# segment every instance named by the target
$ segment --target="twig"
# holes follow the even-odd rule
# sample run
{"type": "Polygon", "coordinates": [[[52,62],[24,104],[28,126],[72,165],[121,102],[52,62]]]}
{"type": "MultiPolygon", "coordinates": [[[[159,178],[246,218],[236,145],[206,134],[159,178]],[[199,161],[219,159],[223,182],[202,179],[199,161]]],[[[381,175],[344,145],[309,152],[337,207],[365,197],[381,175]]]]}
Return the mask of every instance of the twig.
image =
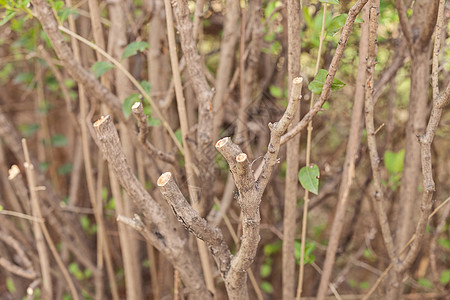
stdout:
{"type": "Polygon", "coordinates": [[[11,262],[4,257],[0,257],[0,265],[7,270],[21,277],[28,279],[34,279],[38,277],[38,275],[35,271],[30,260],[28,258],[26,254],[17,240],[15,240],[12,236],[8,235],[1,231],[0,232],[0,238],[4,243],[13,248],[20,259],[18,260],[23,264],[23,268],[11,262]]]}
{"type": "MultiPolygon", "coordinates": [[[[431,152],[431,146],[437,129],[439,124],[444,106],[450,101],[450,82],[445,92],[440,97],[437,84],[437,72],[435,71],[438,67],[438,62],[433,56],[433,105],[425,134],[419,137],[419,141],[421,148],[421,156],[423,180],[424,191],[422,196],[421,211],[421,215],[415,231],[415,241],[405,258],[400,264],[399,271],[404,272],[410,268],[421,248],[424,235],[429,216],[432,208],[432,200],[435,189],[435,184],[433,178],[431,152]]],[[[434,48],[434,56],[438,56],[440,48],[440,37],[443,24],[443,14],[445,1],[440,1],[434,48]]]]}
{"type": "Polygon", "coordinates": [[[139,128],[139,141],[144,147],[148,154],[153,156],[163,161],[173,164],[176,162],[175,157],[172,155],[164,152],[158,149],[146,139],[149,132],[149,128],[147,124],[147,117],[144,112],[143,107],[141,102],[136,102],[132,107],[132,111],[134,115],[138,122],[139,128]]]}
{"type": "Polygon", "coordinates": [[[269,128],[271,132],[270,143],[269,141],[268,149],[263,159],[261,173],[258,177],[257,182],[257,186],[259,194],[259,198],[261,197],[268,182],[274,166],[278,161],[277,157],[279,152],[282,136],[288,127],[295,114],[298,103],[302,96],[301,94],[303,78],[298,77],[293,80],[291,95],[288,105],[285,112],[279,122],[273,123],[269,123],[269,128]]]}
{"type": "Polygon", "coordinates": [[[323,105],[330,95],[331,91],[331,86],[337,71],[338,66],[343,54],[345,47],[346,46],[356,18],[368,0],[358,0],[349,11],[348,16],[342,31],[335,54],[330,65],[326,79],[319,100],[314,104],[313,109],[309,111],[295,127],[281,137],[281,145],[285,144],[289,140],[305,128],[312,119],[320,110],[323,105]]]}
{"type": "Polygon", "coordinates": [[[369,43],[366,76],[365,109],[367,136],[367,140],[370,153],[370,158],[373,175],[375,192],[374,190],[373,197],[375,201],[374,205],[382,231],[382,234],[387,251],[391,261],[397,261],[398,257],[396,252],[387,217],[385,207],[385,201],[384,194],[381,182],[380,163],[380,159],[378,155],[374,123],[374,106],[373,102],[374,72],[376,61],[376,56],[377,50],[376,41],[378,24],[379,2],[372,0],[369,12],[369,43]]]}

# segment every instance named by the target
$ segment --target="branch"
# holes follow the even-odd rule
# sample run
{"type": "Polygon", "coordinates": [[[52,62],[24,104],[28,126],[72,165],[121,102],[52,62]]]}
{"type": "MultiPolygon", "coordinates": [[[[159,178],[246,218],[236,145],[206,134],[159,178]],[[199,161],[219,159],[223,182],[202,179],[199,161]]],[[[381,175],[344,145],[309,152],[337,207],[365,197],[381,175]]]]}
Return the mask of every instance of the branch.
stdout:
{"type": "MultiPolygon", "coordinates": [[[[404,260],[399,267],[399,272],[404,272],[410,268],[421,248],[426,228],[433,204],[432,200],[435,189],[435,184],[433,178],[432,169],[431,146],[437,129],[439,124],[444,106],[449,102],[450,96],[450,82],[445,91],[439,98],[437,83],[437,71],[438,66],[437,62],[433,59],[433,83],[437,84],[433,86],[433,105],[425,134],[419,137],[419,142],[421,146],[421,157],[424,191],[422,196],[421,211],[421,215],[415,231],[415,240],[404,260]]],[[[438,17],[434,48],[434,57],[438,56],[440,47],[440,39],[443,22],[444,7],[445,1],[441,0],[439,7],[438,17]]]]}
{"type": "Polygon", "coordinates": [[[293,79],[289,102],[285,112],[279,122],[273,123],[275,124],[269,123],[269,128],[271,132],[271,136],[267,151],[263,159],[262,171],[258,177],[256,185],[259,193],[259,197],[260,199],[270,178],[274,166],[278,161],[278,155],[281,143],[283,133],[285,133],[295,114],[299,100],[302,98],[301,94],[303,78],[298,77],[293,79]]]}
{"type": "Polygon", "coordinates": [[[200,273],[189,257],[186,247],[186,240],[181,236],[182,234],[169,220],[166,214],[161,207],[151,196],[142,185],[133,173],[123,152],[117,132],[109,115],[100,119],[94,123],[94,127],[97,134],[100,149],[112,168],[121,186],[125,189],[129,196],[143,213],[148,229],[144,235],[157,249],[163,253],[179,272],[186,285],[190,290],[192,297],[200,299],[210,299],[210,295],[203,281],[200,273]]]}
{"type": "Polygon", "coordinates": [[[331,91],[331,86],[344,51],[354,24],[356,18],[368,0],[358,0],[350,10],[341,34],[335,54],[330,65],[320,98],[314,105],[312,109],[305,115],[299,123],[298,123],[281,138],[281,145],[285,144],[289,140],[305,128],[312,119],[320,110],[323,105],[330,95],[331,91]]]}
{"type": "Polygon", "coordinates": [[[369,12],[369,37],[368,54],[366,72],[365,99],[365,121],[367,133],[367,141],[370,154],[370,158],[375,190],[373,194],[374,205],[378,219],[382,232],[383,239],[390,259],[395,262],[398,259],[388,221],[385,208],[385,200],[381,182],[380,161],[381,161],[378,154],[376,138],[376,132],[374,124],[374,103],[373,99],[374,91],[374,77],[377,49],[377,33],[378,25],[379,1],[372,0],[369,12]]]}
{"type": "Polygon", "coordinates": [[[138,122],[139,128],[139,138],[138,136],[139,141],[149,155],[153,156],[161,160],[171,164],[175,164],[176,160],[174,156],[170,154],[164,152],[158,149],[152,144],[147,140],[148,132],[149,134],[149,128],[147,124],[147,117],[144,112],[143,107],[141,102],[136,102],[132,107],[132,111],[135,117],[138,122]]]}
{"type": "MultiPolygon", "coordinates": [[[[418,39],[418,44],[423,47],[427,46],[429,43],[435,29],[436,22],[437,22],[439,5],[440,1],[436,0],[432,0],[430,6],[428,10],[428,15],[424,24],[424,28],[421,30],[420,35],[418,39]]],[[[440,39],[440,35],[436,35],[436,38],[440,39]]]]}
{"type": "Polygon", "coordinates": [[[166,172],[159,177],[157,184],[165,199],[172,208],[174,213],[187,230],[193,233],[198,238],[205,241],[217,263],[217,264],[222,275],[225,278],[229,270],[230,264],[231,254],[225,242],[221,231],[217,228],[209,225],[206,220],[201,217],[188,203],[175,182],[170,172],[166,172]]]}
{"type": "Polygon", "coordinates": [[[38,277],[38,275],[33,268],[31,261],[28,258],[18,241],[9,235],[7,235],[0,230],[0,239],[7,245],[13,248],[18,256],[19,257],[18,261],[19,261],[23,264],[23,268],[15,264],[3,257],[0,257],[0,265],[7,270],[17,275],[27,279],[34,279],[38,277]]]}
{"type": "Polygon", "coordinates": [[[403,0],[396,0],[395,4],[398,12],[399,20],[402,30],[406,40],[409,45],[412,45],[413,41],[412,36],[412,30],[407,18],[406,11],[403,0]]]}

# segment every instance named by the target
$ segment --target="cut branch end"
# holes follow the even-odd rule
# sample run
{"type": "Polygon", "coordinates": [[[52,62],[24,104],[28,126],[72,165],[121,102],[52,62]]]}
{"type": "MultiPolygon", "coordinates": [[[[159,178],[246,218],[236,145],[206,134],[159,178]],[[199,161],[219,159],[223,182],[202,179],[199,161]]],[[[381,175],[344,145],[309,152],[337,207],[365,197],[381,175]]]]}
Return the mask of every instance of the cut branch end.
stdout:
{"type": "Polygon", "coordinates": [[[169,180],[170,180],[172,176],[171,172],[165,172],[159,177],[157,181],[157,185],[161,187],[165,186],[169,180]]]}
{"type": "Polygon", "coordinates": [[[244,153],[239,154],[236,158],[236,161],[239,163],[241,163],[245,161],[246,159],[247,161],[247,155],[244,153]]]}
{"type": "Polygon", "coordinates": [[[105,116],[101,116],[101,118],[94,123],[94,127],[98,128],[99,127],[105,122],[111,118],[111,116],[109,115],[105,116]]]}

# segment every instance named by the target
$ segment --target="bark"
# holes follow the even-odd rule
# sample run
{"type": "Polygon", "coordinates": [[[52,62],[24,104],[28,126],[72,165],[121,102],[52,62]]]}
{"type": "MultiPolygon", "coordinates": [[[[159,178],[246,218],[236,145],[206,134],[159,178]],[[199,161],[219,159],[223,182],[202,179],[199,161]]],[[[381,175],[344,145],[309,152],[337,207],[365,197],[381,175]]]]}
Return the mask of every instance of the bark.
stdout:
{"type": "Polygon", "coordinates": [[[363,58],[367,57],[368,51],[368,35],[369,9],[365,8],[362,13],[364,23],[361,28],[360,42],[359,47],[359,58],[354,99],[349,136],[347,144],[345,161],[339,189],[339,199],[336,207],[336,211],[331,228],[330,237],[327,249],[320,285],[318,291],[318,298],[323,299],[327,292],[334,264],[336,252],[339,244],[339,239],[341,235],[345,219],[346,209],[347,211],[350,190],[355,172],[355,164],[360,146],[364,100],[364,90],[366,79],[366,62],[363,58]]]}
{"type": "Polygon", "coordinates": [[[211,299],[211,295],[207,289],[198,266],[194,265],[194,261],[186,246],[187,241],[183,232],[180,232],[176,226],[173,226],[162,207],[155,201],[138,180],[127,163],[127,159],[122,149],[117,132],[110,116],[106,116],[95,122],[94,127],[96,131],[100,148],[111,166],[120,184],[137,206],[144,216],[145,225],[141,221],[138,225],[145,238],[155,246],[159,251],[163,253],[179,272],[181,277],[187,288],[189,295],[195,299],[211,299]]]}
{"type": "MultiPolygon", "coordinates": [[[[282,254],[283,266],[282,270],[283,299],[293,299],[295,292],[295,268],[296,266],[294,253],[295,253],[294,245],[296,226],[296,208],[297,204],[299,157],[300,134],[287,143],[285,196],[283,224],[283,245],[282,254]]],[[[288,73],[289,91],[291,90],[292,80],[300,74],[300,65],[301,41],[299,38],[301,31],[301,18],[300,3],[295,0],[287,0],[288,30],[288,73]]],[[[300,120],[300,110],[301,104],[295,114],[289,129],[300,120]]]]}

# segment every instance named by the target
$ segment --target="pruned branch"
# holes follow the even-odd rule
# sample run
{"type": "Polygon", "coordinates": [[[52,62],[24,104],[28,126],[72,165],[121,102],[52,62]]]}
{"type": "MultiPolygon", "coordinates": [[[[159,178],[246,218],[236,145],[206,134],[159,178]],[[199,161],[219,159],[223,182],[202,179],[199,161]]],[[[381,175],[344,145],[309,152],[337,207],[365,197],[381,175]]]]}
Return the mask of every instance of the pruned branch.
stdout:
{"type": "Polygon", "coordinates": [[[132,111],[134,115],[138,122],[139,128],[139,135],[138,137],[139,141],[149,155],[154,156],[154,157],[171,164],[174,164],[176,160],[174,156],[170,154],[164,152],[158,149],[152,144],[147,140],[147,137],[149,132],[149,128],[147,124],[147,117],[144,112],[143,107],[141,102],[136,102],[132,107],[132,111]]]}
{"type": "Polygon", "coordinates": [[[170,204],[174,213],[187,230],[191,232],[198,238],[205,242],[216,260],[219,270],[224,278],[227,275],[230,265],[231,254],[224,240],[222,233],[219,229],[208,224],[206,220],[201,217],[189,204],[179,189],[170,172],[166,172],[159,177],[157,184],[166,201],[170,204]]]}
{"type": "Polygon", "coordinates": [[[358,0],[350,10],[341,34],[335,54],[330,65],[326,79],[319,100],[314,105],[312,109],[288,132],[281,137],[281,144],[283,145],[306,127],[313,118],[320,110],[322,106],[331,94],[331,86],[337,71],[340,61],[342,57],[355,21],[357,16],[368,1],[369,0],[358,0]]]}
{"type": "Polygon", "coordinates": [[[261,197],[268,182],[274,166],[277,163],[279,150],[282,143],[282,136],[286,131],[294,116],[297,108],[297,105],[302,96],[301,94],[303,78],[299,77],[293,79],[289,102],[285,112],[279,122],[273,123],[269,123],[269,128],[271,132],[271,136],[267,151],[263,159],[263,164],[261,173],[258,177],[257,182],[257,186],[259,194],[259,197],[261,197]]]}
{"type": "Polygon", "coordinates": [[[205,285],[199,270],[187,256],[185,247],[186,241],[175,225],[170,222],[166,213],[145,189],[133,173],[123,152],[116,128],[115,128],[111,117],[109,115],[100,119],[93,124],[97,135],[100,149],[108,161],[114,172],[121,186],[125,189],[129,196],[143,213],[148,230],[139,230],[144,233],[144,237],[154,246],[163,253],[179,272],[184,282],[194,298],[203,299],[210,299],[211,297],[205,285]]]}

